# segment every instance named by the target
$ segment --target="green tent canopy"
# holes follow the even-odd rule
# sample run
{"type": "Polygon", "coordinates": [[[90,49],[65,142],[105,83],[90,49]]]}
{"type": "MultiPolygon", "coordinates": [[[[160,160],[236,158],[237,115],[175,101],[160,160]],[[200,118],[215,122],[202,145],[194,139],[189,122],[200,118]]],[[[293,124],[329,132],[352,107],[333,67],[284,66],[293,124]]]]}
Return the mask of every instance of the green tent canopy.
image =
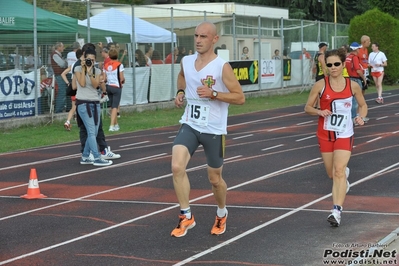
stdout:
{"type": "MultiPolygon", "coordinates": [[[[33,27],[34,25],[33,20],[34,6],[22,0],[13,0],[11,1],[1,1],[0,16],[0,33],[13,32],[33,32],[33,27]]],[[[77,19],[54,13],[40,8],[36,8],[37,22],[37,32],[52,32],[75,33],[78,27],[77,19]]]]}
{"type": "MultiPolygon", "coordinates": [[[[2,0],[0,10],[0,45],[33,45],[34,31],[33,15],[34,11],[34,6],[22,0],[18,0],[6,1],[2,0]]],[[[83,38],[87,42],[87,27],[79,25],[77,19],[51,12],[37,7],[36,9],[37,25],[37,41],[38,45],[55,44],[56,42],[71,43],[75,41],[79,38],[83,38]]],[[[106,42],[105,37],[111,37],[114,42],[125,43],[130,43],[130,35],[95,29],[90,28],[90,42],[106,42]]]]}

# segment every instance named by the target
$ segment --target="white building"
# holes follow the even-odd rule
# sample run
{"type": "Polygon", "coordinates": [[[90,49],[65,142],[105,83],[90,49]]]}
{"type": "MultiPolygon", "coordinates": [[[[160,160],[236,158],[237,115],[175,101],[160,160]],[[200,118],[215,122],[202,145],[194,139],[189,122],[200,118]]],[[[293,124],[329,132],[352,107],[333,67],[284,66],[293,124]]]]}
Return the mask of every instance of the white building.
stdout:
{"type": "MultiPolygon", "coordinates": [[[[177,45],[185,46],[187,52],[194,47],[193,37],[194,29],[200,22],[205,20],[210,21],[216,24],[220,38],[217,46],[226,45],[230,60],[239,59],[242,52],[243,47],[249,47],[249,54],[251,58],[257,58],[259,51],[259,47],[261,47],[261,53],[263,58],[271,58],[273,51],[281,47],[280,26],[281,19],[289,19],[289,9],[250,5],[228,2],[230,3],[201,3],[179,4],[150,5],[138,6],[112,6],[128,14],[136,16],[166,29],[171,30],[177,34],[178,41],[177,45]],[[259,36],[261,36],[261,40],[259,43],[259,36]],[[259,27],[259,19],[261,22],[259,27]]],[[[110,6],[105,7],[100,4],[93,4],[91,8],[92,14],[95,15],[109,8],[110,6]]],[[[171,51],[167,47],[165,51],[171,51]]]]}

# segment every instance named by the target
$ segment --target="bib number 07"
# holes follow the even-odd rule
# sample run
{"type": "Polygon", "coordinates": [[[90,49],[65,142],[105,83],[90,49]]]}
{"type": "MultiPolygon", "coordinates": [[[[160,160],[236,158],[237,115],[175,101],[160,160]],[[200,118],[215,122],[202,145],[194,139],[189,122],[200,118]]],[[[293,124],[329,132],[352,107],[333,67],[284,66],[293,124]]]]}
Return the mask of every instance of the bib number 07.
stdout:
{"type": "Polygon", "coordinates": [[[326,130],[333,131],[339,132],[337,133],[342,133],[344,132],[346,128],[347,122],[348,117],[344,115],[340,114],[333,114],[329,116],[324,118],[324,127],[322,127],[326,130]]]}

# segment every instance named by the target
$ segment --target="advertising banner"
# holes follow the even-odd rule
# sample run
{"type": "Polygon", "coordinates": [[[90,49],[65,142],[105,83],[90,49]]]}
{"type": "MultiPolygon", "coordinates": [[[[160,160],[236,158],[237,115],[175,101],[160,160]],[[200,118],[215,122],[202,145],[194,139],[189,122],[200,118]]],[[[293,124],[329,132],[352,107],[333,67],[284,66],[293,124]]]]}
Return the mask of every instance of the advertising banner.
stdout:
{"type": "Polygon", "coordinates": [[[229,61],[230,64],[240,84],[243,85],[258,84],[258,61],[256,60],[247,60],[243,61],[229,61]]]}
{"type": "Polygon", "coordinates": [[[34,72],[26,73],[20,70],[10,70],[6,71],[0,71],[0,119],[3,119],[15,117],[22,117],[31,116],[35,115],[35,95],[40,95],[40,90],[39,86],[35,86],[34,77],[34,72]],[[35,94],[35,89],[37,90],[37,94],[35,94]]]}

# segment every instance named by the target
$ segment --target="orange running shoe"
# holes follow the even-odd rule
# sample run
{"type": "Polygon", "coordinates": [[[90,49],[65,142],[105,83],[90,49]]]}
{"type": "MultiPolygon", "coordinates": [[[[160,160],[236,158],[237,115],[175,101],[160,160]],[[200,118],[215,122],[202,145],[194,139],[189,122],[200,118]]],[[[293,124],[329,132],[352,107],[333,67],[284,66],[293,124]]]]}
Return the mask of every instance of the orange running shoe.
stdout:
{"type": "Polygon", "coordinates": [[[225,216],[221,218],[217,216],[216,217],[215,222],[211,230],[211,234],[215,235],[219,235],[223,234],[226,230],[226,226],[227,214],[225,216]]]}
{"type": "Polygon", "coordinates": [[[188,230],[192,228],[196,225],[196,223],[194,219],[194,216],[192,215],[191,219],[187,219],[185,215],[179,215],[179,222],[176,228],[171,232],[171,236],[178,237],[182,237],[186,235],[188,230]]]}

